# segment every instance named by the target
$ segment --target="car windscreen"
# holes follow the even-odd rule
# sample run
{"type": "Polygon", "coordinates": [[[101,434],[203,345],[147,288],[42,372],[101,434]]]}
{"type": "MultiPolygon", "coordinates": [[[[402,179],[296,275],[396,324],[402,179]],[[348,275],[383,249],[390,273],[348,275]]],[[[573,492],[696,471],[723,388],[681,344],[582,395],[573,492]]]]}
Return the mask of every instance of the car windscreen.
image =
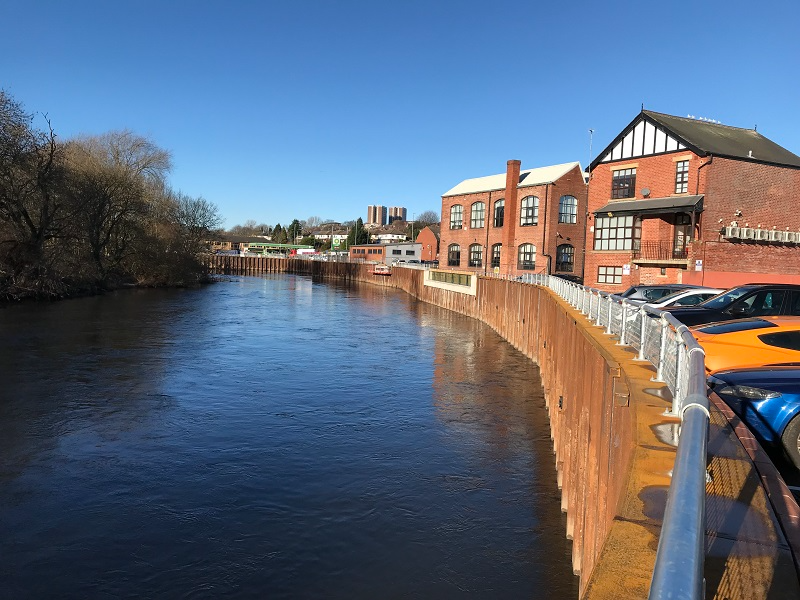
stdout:
{"type": "Polygon", "coordinates": [[[777,327],[774,323],[761,319],[745,319],[726,322],[718,324],[701,327],[696,330],[701,333],[714,335],[759,329],[777,327]]]}
{"type": "Polygon", "coordinates": [[[681,295],[686,293],[686,290],[680,290],[676,291],[673,291],[670,293],[659,298],[657,304],[668,304],[672,300],[681,295]]]}
{"type": "Polygon", "coordinates": [[[714,297],[698,305],[702,307],[717,310],[723,310],[731,304],[749,292],[757,288],[749,287],[738,287],[714,297]]]}

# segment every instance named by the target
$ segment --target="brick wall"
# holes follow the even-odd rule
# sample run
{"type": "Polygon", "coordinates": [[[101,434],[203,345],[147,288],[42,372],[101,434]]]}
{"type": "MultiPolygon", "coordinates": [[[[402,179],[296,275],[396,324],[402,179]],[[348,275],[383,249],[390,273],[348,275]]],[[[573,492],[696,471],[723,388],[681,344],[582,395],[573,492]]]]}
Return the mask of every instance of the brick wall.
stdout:
{"type": "MultiPolygon", "coordinates": [[[[588,285],[611,291],[622,291],[630,285],[671,282],[692,283],[728,287],[749,281],[787,281],[786,276],[800,278],[800,247],[761,243],[733,242],[724,240],[719,230],[734,221],[743,226],[800,231],[800,212],[793,209],[800,196],[800,169],[766,165],[754,162],[716,157],[710,160],[686,151],[598,165],[592,174],[589,189],[589,213],[610,202],[612,170],[636,167],[637,173],[635,199],[642,199],[641,190],[649,187],[651,198],[674,196],[676,161],[689,159],[688,195],[704,194],[704,210],[695,229],[695,242],[690,245],[687,265],[679,267],[665,265],[667,274],[661,275],[661,267],[632,265],[630,252],[593,252],[593,231],[587,232],[587,253],[585,281],[588,285]],[[631,264],[630,272],[619,285],[598,284],[597,277],[598,266],[619,266],[631,264]],[[695,260],[702,260],[702,271],[695,271],[695,260]]],[[[642,230],[642,240],[672,240],[674,229],[669,217],[644,218],[642,230]]],[[[593,227],[593,213],[587,226],[593,227]]]]}
{"type": "Polygon", "coordinates": [[[555,273],[556,249],[559,244],[567,243],[574,246],[575,267],[572,274],[580,275],[583,267],[585,220],[587,201],[587,190],[580,170],[577,166],[552,184],[523,187],[516,190],[518,200],[515,207],[506,197],[506,190],[500,190],[442,198],[440,245],[440,266],[447,269],[448,249],[451,244],[459,244],[461,248],[461,258],[460,269],[491,272],[491,247],[496,244],[502,244],[501,257],[502,273],[517,275],[527,272],[517,268],[517,254],[520,244],[529,243],[536,245],[536,272],[545,272],[547,268],[546,253],[552,257],[552,268],[555,273]],[[539,200],[539,217],[537,225],[523,227],[519,225],[521,200],[529,195],[537,196],[539,200]],[[559,199],[564,195],[572,195],[578,200],[577,223],[573,224],[558,223],[559,209],[559,199]],[[471,206],[478,201],[484,202],[486,207],[484,228],[470,229],[471,206]],[[469,268],[469,245],[478,244],[484,249],[483,259],[484,266],[477,268],[469,268]],[[459,203],[463,208],[463,228],[459,230],[450,229],[450,208],[459,203]],[[494,227],[494,204],[501,199],[505,200],[504,227],[494,227]],[[513,228],[513,241],[509,249],[507,228],[513,228]]]}

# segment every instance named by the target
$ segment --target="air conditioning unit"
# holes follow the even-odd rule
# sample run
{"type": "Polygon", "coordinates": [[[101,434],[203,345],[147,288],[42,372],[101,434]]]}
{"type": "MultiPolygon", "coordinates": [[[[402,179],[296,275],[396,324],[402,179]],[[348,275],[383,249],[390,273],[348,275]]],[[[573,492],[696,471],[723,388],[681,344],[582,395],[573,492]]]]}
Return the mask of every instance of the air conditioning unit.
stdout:
{"type": "Polygon", "coordinates": [[[785,234],[785,243],[796,244],[800,243],[800,232],[786,231],[785,234]]]}
{"type": "Polygon", "coordinates": [[[784,242],[784,236],[785,232],[777,230],[768,230],[769,238],[769,242],[784,242]]]}
{"type": "Polygon", "coordinates": [[[761,241],[770,241],[770,230],[760,229],[755,229],[755,239],[761,241]]]}
{"type": "Polygon", "coordinates": [[[755,228],[744,227],[740,229],[740,235],[741,239],[752,240],[756,239],[755,228]]]}
{"type": "Polygon", "coordinates": [[[731,238],[735,239],[740,237],[740,228],[733,226],[726,226],[723,231],[723,238],[731,238]]]}

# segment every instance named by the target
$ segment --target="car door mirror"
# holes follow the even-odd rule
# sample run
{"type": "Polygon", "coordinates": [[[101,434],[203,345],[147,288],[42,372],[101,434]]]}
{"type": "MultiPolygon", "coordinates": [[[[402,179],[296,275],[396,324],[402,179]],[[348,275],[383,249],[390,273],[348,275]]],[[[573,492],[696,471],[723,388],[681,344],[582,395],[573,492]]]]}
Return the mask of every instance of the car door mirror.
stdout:
{"type": "Polygon", "coordinates": [[[730,308],[728,312],[732,315],[737,317],[746,316],[748,313],[748,307],[745,305],[739,305],[730,308]]]}

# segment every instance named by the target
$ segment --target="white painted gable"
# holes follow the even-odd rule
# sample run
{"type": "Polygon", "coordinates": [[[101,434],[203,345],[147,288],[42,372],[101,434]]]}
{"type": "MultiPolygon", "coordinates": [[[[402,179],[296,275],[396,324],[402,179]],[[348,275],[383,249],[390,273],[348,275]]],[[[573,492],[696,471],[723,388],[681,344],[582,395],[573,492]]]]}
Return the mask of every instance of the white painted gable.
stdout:
{"type": "Polygon", "coordinates": [[[685,149],[684,145],[661,129],[642,118],[628,132],[599,162],[607,162],[681,150],[685,149]]]}

